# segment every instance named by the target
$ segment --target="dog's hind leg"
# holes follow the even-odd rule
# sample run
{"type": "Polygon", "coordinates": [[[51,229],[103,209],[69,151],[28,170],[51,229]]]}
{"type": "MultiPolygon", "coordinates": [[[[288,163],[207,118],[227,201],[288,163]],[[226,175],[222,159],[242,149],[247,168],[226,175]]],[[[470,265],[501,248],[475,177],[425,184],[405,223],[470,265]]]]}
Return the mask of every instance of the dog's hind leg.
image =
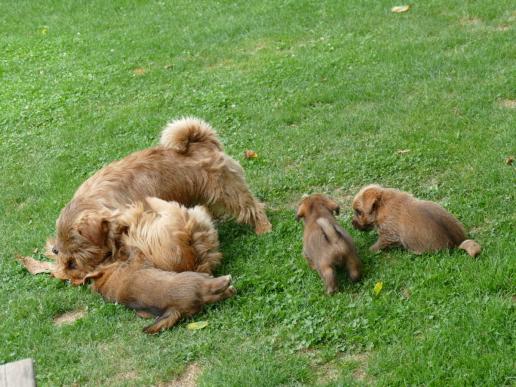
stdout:
{"type": "Polygon", "coordinates": [[[320,271],[320,274],[325,283],[326,289],[327,294],[332,294],[336,292],[338,288],[336,274],[334,268],[330,266],[325,266],[327,267],[322,267],[320,271]]]}
{"type": "Polygon", "coordinates": [[[218,183],[221,188],[215,200],[215,208],[220,204],[232,215],[236,218],[237,222],[242,223],[249,224],[254,227],[257,234],[269,232],[272,228],[265,212],[265,208],[264,204],[259,202],[251,193],[245,181],[243,169],[236,161],[229,157],[224,155],[224,163],[221,169],[220,181],[218,183]]]}
{"type": "Polygon", "coordinates": [[[144,332],[150,334],[154,334],[158,333],[163,330],[167,329],[175,325],[179,321],[182,316],[177,310],[173,308],[169,308],[160,316],[156,319],[155,323],[148,326],[143,329],[144,332]]]}

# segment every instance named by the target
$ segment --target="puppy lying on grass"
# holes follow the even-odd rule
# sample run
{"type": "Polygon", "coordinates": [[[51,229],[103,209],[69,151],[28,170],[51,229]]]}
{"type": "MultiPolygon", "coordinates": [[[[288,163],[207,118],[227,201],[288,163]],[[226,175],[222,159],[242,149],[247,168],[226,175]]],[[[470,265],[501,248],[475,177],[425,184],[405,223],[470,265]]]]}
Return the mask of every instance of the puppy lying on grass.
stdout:
{"type": "MultiPolygon", "coordinates": [[[[162,270],[176,272],[193,271],[211,274],[215,268],[220,262],[222,255],[218,250],[219,246],[218,235],[210,216],[205,208],[201,206],[187,208],[175,202],[169,202],[156,198],[146,198],[144,202],[136,202],[111,219],[111,226],[120,236],[120,242],[116,255],[106,259],[104,263],[127,259],[128,252],[135,249],[141,252],[148,264],[162,270]]],[[[69,275],[76,273],[70,266],[67,271],[63,271],[62,265],[56,265],[53,275],[57,278],[65,280],[70,279],[73,284],[83,284],[82,275],[69,275]]],[[[49,252],[47,243],[47,256],[52,258],[53,254],[49,252]]]]}
{"type": "Polygon", "coordinates": [[[105,260],[115,256],[120,245],[121,235],[115,223],[117,212],[135,202],[142,201],[147,197],[157,197],[168,201],[173,200],[187,206],[205,204],[214,212],[222,211],[235,217],[238,222],[252,225],[258,234],[270,231],[271,227],[264,210],[264,205],[255,199],[247,186],[241,166],[233,159],[225,154],[214,130],[204,121],[192,118],[186,118],[169,123],[162,133],[160,145],[134,153],[103,168],[83,183],[76,192],[72,199],[62,210],[56,223],[56,239],[52,248],[61,274],[73,282],[81,282],[84,276],[105,260]]]}
{"type": "Polygon", "coordinates": [[[332,200],[322,194],[314,194],[303,199],[299,204],[296,219],[304,218],[304,241],[303,252],[311,268],[317,271],[325,283],[327,293],[331,294],[337,291],[336,267],[344,266],[351,281],[356,282],[361,278],[362,266],[352,239],[349,235],[336,221],[332,213],[339,213],[339,206],[332,200]]]}
{"type": "Polygon", "coordinates": [[[376,252],[392,245],[400,245],[406,249],[418,254],[456,247],[463,249],[471,256],[479,255],[481,249],[479,244],[472,240],[466,240],[464,227],[460,222],[443,208],[434,202],[419,200],[407,193],[373,184],[363,187],[354,198],[353,202],[354,216],[352,222],[353,226],[360,230],[376,229],[379,235],[377,242],[370,247],[371,251],[376,252]]]}
{"type": "Polygon", "coordinates": [[[94,279],[93,289],[110,301],[119,303],[136,310],[150,313],[158,317],[153,324],[144,328],[144,332],[154,334],[174,326],[181,318],[191,316],[201,311],[204,304],[213,303],[233,296],[236,292],[235,288],[231,285],[231,275],[215,278],[205,273],[189,272],[175,273],[157,269],[147,264],[145,258],[140,252],[136,252],[125,262],[115,262],[111,264],[99,266],[96,271],[87,275],[84,280],[94,279]]]}
{"type": "Polygon", "coordinates": [[[175,202],[169,202],[156,198],[146,198],[145,203],[139,202],[124,211],[116,220],[118,227],[125,230],[122,240],[122,248],[139,249],[151,265],[159,269],[178,272],[193,271],[211,274],[215,268],[220,262],[222,255],[218,250],[219,246],[218,234],[206,209],[201,206],[187,208],[175,202]]]}

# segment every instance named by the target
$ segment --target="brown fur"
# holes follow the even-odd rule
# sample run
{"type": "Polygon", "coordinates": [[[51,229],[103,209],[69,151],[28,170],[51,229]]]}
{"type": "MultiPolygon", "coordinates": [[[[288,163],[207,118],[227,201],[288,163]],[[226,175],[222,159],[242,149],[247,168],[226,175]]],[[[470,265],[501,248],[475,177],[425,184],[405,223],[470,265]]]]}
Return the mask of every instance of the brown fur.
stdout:
{"type": "Polygon", "coordinates": [[[164,129],[159,146],[134,153],[101,169],[81,185],[70,202],[61,212],[56,224],[57,235],[54,247],[58,253],[56,259],[62,275],[74,281],[80,281],[84,276],[120,248],[121,231],[113,221],[126,206],[149,197],[155,197],[168,201],[176,201],[186,206],[203,204],[214,210],[222,208],[236,218],[238,222],[250,224],[255,227],[256,233],[268,232],[271,227],[264,210],[264,205],[256,200],[247,187],[242,169],[236,161],[224,153],[215,133],[207,123],[197,119],[186,118],[171,123],[164,129]]]}
{"type": "Polygon", "coordinates": [[[443,208],[436,203],[417,199],[408,193],[373,184],[362,188],[353,200],[354,217],[352,223],[354,227],[360,230],[375,228],[380,236],[370,250],[376,252],[392,245],[400,245],[406,249],[417,254],[455,247],[463,248],[472,255],[464,246],[478,245],[477,254],[480,250],[480,246],[474,241],[466,240],[464,227],[459,221],[443,208]]]}
{"type": "Polygon", "coordinates": [[[157,317],[154,323],[143,330],[147,333],[154,334],[171,327],[177,323],[182,317],[191,316],[201,311],[203,304],[213,303],[233,296],[236,292],[231,283],[231,275],[215,278],[205,273],[189,272],[175,273],[162,270],[149,266],[144,258],[137,253],[129,258],[127,262],[118,261],[107,265],[100,265],[95,272],[87,275],[83,280],[96,279],[92,288],[109,301],[120,303],[138,311],[151,313],[157,317]]]}
{"type": "Polygon", "coordinates": [[[332,295],[338,288],[336,274],[336,267],[344,266],[351,281],[356,282],[361,278],[362,266],[352,239],[349,235],[336,221],[332,213],[339,213],[339,206],[332,200],[322,194],[316,194],[304,198],[298,207],[296,219],[304,218],[304,241],[303,252],[306,259],[311,268],[317,271],[325,283],[327,293],[332,295]]]}
{"type": "Polygon", "coordinates": [[[146,204],[150,208],[146,209],[145,203],[139,202],[123,212],[117,220],[120,228],[127,228],[121,240],[124,248],[137,249],[144,255],[146,260],[155,267],[162,270],[179,272],[188,271],[202,272],[212,274],[213,269],[219,264],[222,256],[218,250],[219,244],[218,235],[206,210],[201,205],[189,209],[175,202],[167,202],[157,198],[146,198],[146,204]]]}

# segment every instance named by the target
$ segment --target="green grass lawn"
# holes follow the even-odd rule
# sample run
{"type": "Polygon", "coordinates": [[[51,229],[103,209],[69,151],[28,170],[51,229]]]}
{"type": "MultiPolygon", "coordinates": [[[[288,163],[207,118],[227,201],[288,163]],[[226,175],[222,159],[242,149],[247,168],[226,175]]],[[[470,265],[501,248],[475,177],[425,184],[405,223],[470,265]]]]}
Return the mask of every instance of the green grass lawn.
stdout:
{"type": "Polygon", "coordinates": [[[0,151],[2,156],[0,180],[0,364],[28,357],[35,358],[39,385],[145,385],[173,381],[195,364],[200,385],[242,386],[318,384],[341,385],[515,385],[516,315],[515,168],[504,161],[516,152],[516,9],[510,0],[484,1],[435,0],[415,3],[405,15],[389,12],[396,3],[383,0],[351,1],[32,1],[0,1],[0,151]],[[200,116],[217,129],[227,152],[242,163],[251,189],[267,205],[274,232],[260,237],[231,221],[218,225],[224,261],[218,272],[233,274],[238,296],[210,307],[191,321],[208,320],[208,328],[190,332],[185,321],[159,336],[149,337],[140,331],[148,323],[120,305],[108,304],[86,287],[76,288],[44,275],[31,277],[13,258],[17,254],[39,256],[46,237],[52,234],[58,213],[86,177],[113,160],[157,143],[159,132],[168,120],[185,115],[200,116]],[[375,182],[409,191],[421,198],[437,201],[458,217],[484,250],[476,261],[459,250],[418,256],[396,249],[373,256],[368,249],[376,235],[351,230],[351,197],[362,185],[375,182]],[[325,192],[342,204],[341,222],[355,240],[366,270],[363,281],[352,286],[342,277],[340,293],[327,298],[319,278],[302,259],[302,225],[295,222],[293,209],[303,193],[325,192]],[[87,314],[73,324],[56,327],[52,321],[57,315],[82,308],[87,314]],[[254,149],[259,158],[245,161],[243,151],[254,149]],[[384,289],[376,297],[372,287],[381,280],[384,289]]]}

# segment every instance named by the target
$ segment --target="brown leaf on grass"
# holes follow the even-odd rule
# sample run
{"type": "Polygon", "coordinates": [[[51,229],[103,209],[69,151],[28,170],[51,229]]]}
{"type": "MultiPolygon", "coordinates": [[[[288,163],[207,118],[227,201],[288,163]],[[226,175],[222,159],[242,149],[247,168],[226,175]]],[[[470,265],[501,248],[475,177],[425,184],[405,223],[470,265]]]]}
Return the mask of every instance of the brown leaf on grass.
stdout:
{"type": "Polygon", "coordinates": [[[391,8],[391,12],[396,13],[404,13],[410,10],[411,6],[409,5],[403,5],[401,6],[395,6],[391,8]]]}
{"type": "Polygon", "coordinates": [[[30,273],[34,275],[42,273],[52,273],[55,269],[55,264],[50,262],[40,261],[35,259],[31,257],[17,256],[16,258],[30,273]]]}
{"type": "Polygon", "coordinates": [[[54,319],[54,325],[57,326],[68,325],[73,323],[79,319],[83,318],[86,314],[86,311],[83,309],[78,309],[76,310],[67,312],[57,316],[54,319]]]}
{"type": "Polygon", "coordinates": [[[400,155],[406,154],[410,152],[410,149],[400,149],[395,152],[400,155]]]}
{"type": "Polygon", "coordinates": [[[173,65],[172,64],[168,64],[164,66],[164,69],[168,69],[166,70],[171,69],[173,68],[173,65]]]}
{"type": "Polygon", "coordinates": [[[510,166],[511,165],[512,165],[514,160],[514,156],[508,156],[505,161],[506,164],[510,166]]]}
{"type": "Polygon", "coordinates": [[[244,157],[247,159],[253,159],[258,157],[256,152],[252,150],[246,150],[244,153],[244,157]]]}
{"type": "Polygon", "coordinates": [[[133,69],[133,74],[139,76],[141,76],[145,74],[145,69],[141,67],[136,67],[138,68],[133,69]]]}

